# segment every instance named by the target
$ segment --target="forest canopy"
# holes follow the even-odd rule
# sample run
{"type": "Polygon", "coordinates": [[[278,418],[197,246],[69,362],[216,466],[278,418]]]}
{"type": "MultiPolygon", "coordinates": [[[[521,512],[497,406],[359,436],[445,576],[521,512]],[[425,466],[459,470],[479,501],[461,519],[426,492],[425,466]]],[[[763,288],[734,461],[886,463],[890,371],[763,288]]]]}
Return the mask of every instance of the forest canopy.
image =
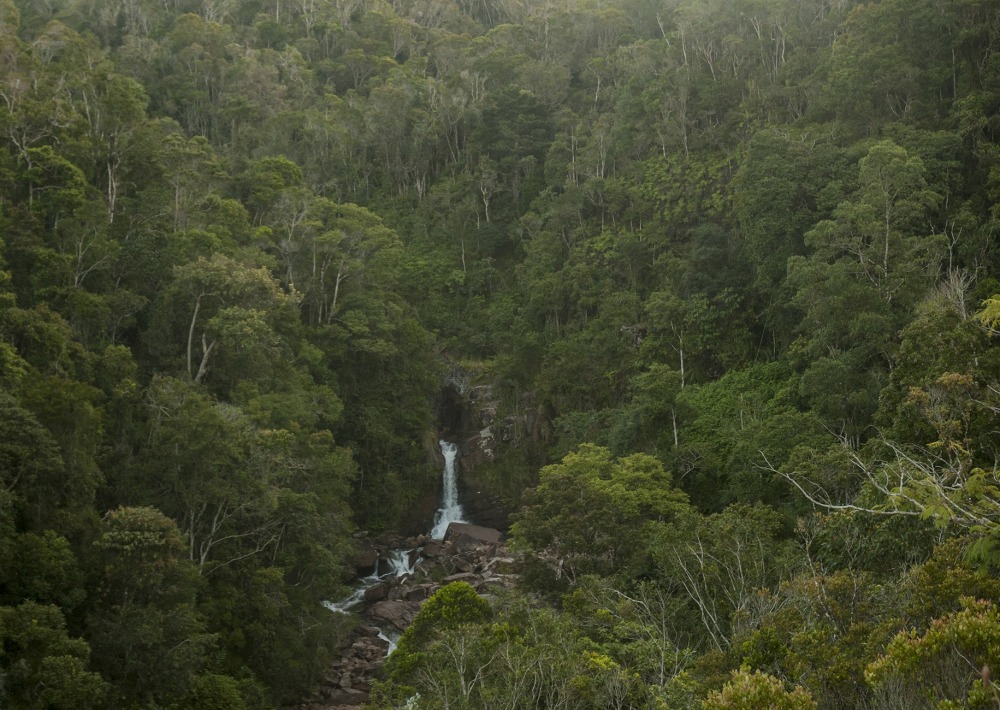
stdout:
{"type": "Polygon", "coordinates": [[[996,700],[1000,488],[996,421],[1000,400],[1000,0],[0,0],[0,706],[14,708],[270,708],[307,696],[351,624],[320,605],[345,592],[356,533],[401,529],[436,486],[436,401],[456,368],[491,386],[507,430],[486,477],[515,516],[510,539],[523,564],[519,588],[488,605],[459,588],[436,597],[372,697],[376,706],[452,707],[987,707],[996,700]]]}

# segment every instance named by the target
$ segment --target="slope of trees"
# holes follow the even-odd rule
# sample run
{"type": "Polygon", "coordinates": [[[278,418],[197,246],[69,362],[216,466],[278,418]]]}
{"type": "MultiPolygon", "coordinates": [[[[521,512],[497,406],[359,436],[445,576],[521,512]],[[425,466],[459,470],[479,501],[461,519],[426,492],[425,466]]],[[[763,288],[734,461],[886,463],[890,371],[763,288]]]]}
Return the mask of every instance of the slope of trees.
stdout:
{"type": "Polygon", "coordinates": [[[432,406],[443,375],[439,355],[474,361],[494,384],[504,416],[531,406],[536,435],[513,431],[497,465],[522,509],[513,530],[536,606],[517,595],[456,625],[426,623],[407,664],[393,671],[386,705],[413,689],[432,708],[441,692],[466,707],[676,707],[908,707],[995,701],[983,667],[995,663],[994,620],[1000,488],[995,420],[1000,403],[998,196],[1000,184],[1000,5],[996,0],[615,0],[566,2],[385,0],[0,1],[0,704],[8,707],[271,707],[306,691],[344,630],[318,603],[341,591],[353,531],[397,526],[414,499],[434,489],[432,406]],[[531,692],[511,681],[538,678],[531,692]]]}

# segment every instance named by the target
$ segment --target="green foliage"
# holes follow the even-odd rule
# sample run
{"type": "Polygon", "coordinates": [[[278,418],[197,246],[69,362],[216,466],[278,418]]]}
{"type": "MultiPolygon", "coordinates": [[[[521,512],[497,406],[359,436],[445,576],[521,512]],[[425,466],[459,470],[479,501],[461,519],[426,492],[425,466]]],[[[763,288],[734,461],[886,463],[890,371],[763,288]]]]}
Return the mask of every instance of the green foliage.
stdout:
{"type": "Polygon", "coordinates": [[[454,582],[444,586],[428,599],[398,642],[396,650],[391,656],[386,669],[389,679],[395,682],[405,682],[423,660],[422,655],[437,636],[463,628],[467,625],[481,624],[492,616],[490,605],[466,582],[454,582]]]}
{"type": "Polygon", "coordinates": [[[554,704],[582,708],[628,707],[653,702],[653,689],[643,684],[637,675],[594,646],[567,617],[551,610],[534,608],[518,597],[507,596],[501,600],[495,613],[458,625],[442,627],[421,653],[421,664],[404,675],[396,651],[387,663],[397,681],[377,685],[373,692],[376,707],[390,707],[409,702],[420,708],[434,708],[446,697],[457,707],[472,708],[498,704],[515,707],[538,708],[554,704]],[[403,678],[411,685],[396,685],[403,678]]]}
{"type": "Polygon", "coordinates": [[[983,324],[992,329],[996,329],[1000,323],[1000,294],[984,300],[982,309],[975,315],[983,324]]]}
{"type": "MultiPolygon", "coordinates": [[[[497,458],[478,479],[524,505],[512,535],[527,559],[529,587],[572,592],[561,611],[519,605],[427,635],[406,681],[426,707],[689,707],[757,691],[787,700],[802,685],[823,707],[890,705],[901,674],[871,690],[860,675],[902,624],[927,634],[931,618],[952,619],[959,595],[991,598],[997,551],[997,224],[1000,189],[1000,40],[995,1],[604,0],[598,3],[434,2],[0,2],[0,602],[5,610],[43,608],[52,646],[79,636],[94,654],[33,652],[4,636],[5,707],[254,707],[298,700],[321,673],[344,628],[318,604],[340,589],[352,529],[395,529],[436,485],[433,408],[447,358],[483,360],[503,401],[494,432],[497,458]],[[739,657],[787,685],[741,672],[722,690],[739,657]],[[947,555],[931,548],[962,530],[947,555]],[[545,460],[536,490],[521,491],[545,460]]],[[[969,679],[945,702],[964,702],[969,679]]]]}
{"type": "Polygon", "coordinates": [[[741,671],[733,674],[733,678],[719,691],[711,693],[702,703],[703,710],[751,710],[764,707],[772,708],[776,710],[814,710],[818,706],[804,689],[797,687],[790,691],[786,690],[785,685],[778,679],[759,672],[751,673],[741,671]]]}
{"type": "Polygon", "coordinates": [[[677,467],[690,466],[683,484],[696,503],[703,509],[719,510],[730,501],[720,490],[743,502],[782,503],[787,494],[768,470],[786,460],[796,446],[820,447],[828,438],[814,414],[801,411],[794,389],[795,381],[783,364],[777,363],[759,363],[740,370],[734,370],[712,383],[685,388],[678,393],[676,400],[683,424],[674,455],[677,467]]]}
{"type": "Polygon", "coordinates": [[[924,634],[914,631],[902,631],[888,644],[884,655],[869,665],[865,674],[866,680],[875,687],[892,684],[894,688],[907,687],[907,696],[915,702],[937,703],[940,708],[944,701],[953,701],[972,707],[986,707],[994,702],[996,694],[990,681],[990,670],[1000,664],[1000,615],[995,604],[989,601],[963,598],[961,610],[935,620],[924,634]]]}
{"type": "Polygon", "coordinates": [[[95,672],[88,670],[91,649],[83,639],[71,638],[67,635],[65,619],[57,606],[25,602],[16,606],[0,606],[0,662],[5,669],[4,684],[0,692],[5,706],[15,710],[41,707],[63,710],[74,708],[103,708],[109,685],[95,672]]]}
{"type": "Polygon", "coordinates": [[[28,532],[8,537],[7,544],[0,546],[0,564],[5,572],[0,577],[0,598],[8,604],[21,600],[30,600],[43,604],[52,604],[69,611],[78,607],[86,595],[83,585],[83,576],[68,540],[51,530],[44,530],[40,533],[28,532]]]}
{"type": "Polygon", "coordinates": [[[204,665],[217,639],[204,631],[204,621],[195,609],[197,578],[193,565],[183,557],[184,541],[174,521],[152,507],[118,508],[107,515],[100,538],[95,542],[94,577],[93,584],[98,596],[90,611],[88,630],[95,662],[103,677],[112,682],[114,703],[126,705],[154,702],[171,702],[183,696],[194,674],[204,665]]]}
{"type": "Polygon", "coordinates": [[[40,425],[35,417],[8,395],[0,395],[0,426],[3,434],[0,446],[0,458],[5,490],[11,497],[11,503],[23,527],[38,528],[44,520],[49,519],[50,509],[59,499],[59,484],[64,467],[58,448],[50,433],[40,425]]]}
{"type": "Polygon", "coordinates": [[[615,460],[608,450],[592,445],[585,445],[566,456],[561,463],[548,466],[540,471],[538,487],[525,495],[523,507],[511,529],[512,543],[524,549],[544,554],[556,571],[557,577],[565,575],[570,582],[583,574],[638,574],[647,564],[649,537],[654,530],[673,522],[688,510],[686,495],[671,487],[671,479],[658,460],[641,453],[615,460]]]}
{"type": "Polygon", "coordinates": [[[184,708],[212,710],[243,710],[247,707],[239,692],[239,685],[235,679],[229,677],[212,674],[198,675],[192,683],[191,688],[179,707],[184,708]]]}

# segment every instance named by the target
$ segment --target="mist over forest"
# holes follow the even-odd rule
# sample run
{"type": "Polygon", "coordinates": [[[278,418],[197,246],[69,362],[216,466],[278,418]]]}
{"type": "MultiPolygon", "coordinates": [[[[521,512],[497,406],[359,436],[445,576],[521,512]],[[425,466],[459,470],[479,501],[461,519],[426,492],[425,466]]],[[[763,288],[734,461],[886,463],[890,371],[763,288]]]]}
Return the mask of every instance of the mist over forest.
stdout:
{"type": "Polygon", "coordinates": [[[505,541],[489,548],[499,585],[488,591],[432,571],[395,650],[351,698],[370,709],[849,708],[997,708],[1000,640],[1000,0],[0,0],[0,707],[16,710],[250,710],[342,707],[317,691],[368,622],[328,607],[356,589],[364,546],[391,539],[429,540],[448,440],[471,522],[501,528],[505,541]]]}

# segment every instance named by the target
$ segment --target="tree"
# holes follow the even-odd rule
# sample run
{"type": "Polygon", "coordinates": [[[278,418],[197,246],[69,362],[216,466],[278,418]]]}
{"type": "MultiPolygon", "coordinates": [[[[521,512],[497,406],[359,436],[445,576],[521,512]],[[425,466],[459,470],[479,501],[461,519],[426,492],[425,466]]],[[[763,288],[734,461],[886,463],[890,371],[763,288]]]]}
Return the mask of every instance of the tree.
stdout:
{"type": "Polygon", "coordinates": [[[859,164],[859,188],[854,197],[838,204],[832,219],[819,222],[806,236],[806,243],[813,251],[809,257],[793,256],[788,261],[789,282],[796,291],[794,302],[805,314],[799,328],[805,335],[803,354],[811,356],[802,380],[802,391],[827,422],[850,438],[857,439],[874,412],[882,372],[894,363],[895,349],[894,333],[903,325],[915,300],[933,284],[943,252],[941,239],[935,235],[921,236],[922,224],[940,198],[928,190],[923,175],[923,162],[887,140],[873,146],[859,164]]]}
{"type": "Polygon", "coordinates": [[[189,376],[198,384],[207,376],[210,359],[217,346],[239,350],[266,349],[275,345],[275,336],[268,321],[289,299],[281,291],[267,269],[250,265],[221,254],[216,254],[209,258],[199,257],[196,261],[175,268],[175,280],[171,289],[172,295],[190,309],[190,319],[187,330],[186,347],[186,369],[189,376]],[[201,358],[196,371],[194,367],[193,349],[199,326],[201,331],[201,358]]]}
{"type": "Polygon", "coordinates": [[[884,654],[868,666],[864,677],[873,687],[882,688],[913,703],[937,703],[937,707],[961,706],[984,707],[997,702],[997,692],[991,680],[991,670],[1000,667],[1000,614],[995,603],[985,600],[976,600],[967,597],[962,600],[962,609],[935,620],[924,633],[914,630],[900,632],[887,646],[884,654]]]}
{"type": "MultiPolygon", "coordinates": [[[[536,707],[622,710],[651,703],[651,692],[634,673],[597,648],[568,617],[550,609],[531,606],[524,598],[507,596],[497,600],[497,608],[485,616],[478,612],[460,611],[452,600],[451,612],[437,623],[432,637],[426,639],[417,659],[413,654],[394,652],[387,661],[391,674],[388,682],[375,685],[372,695],[376,707],[392,707],[408,702],[421,710],[439,707],[472,708],[536,707]]],[[[471,588],[451,591],[450,596],[463,596],[471,605],[476,598],[471,588]]],[[[477,606],[486,604],[479,598],[477,606]]]]}
{"type": "Polygon", "coordinates": [[[703,710],[754,710],[765,707],[774,710],[814,710],[818,707],[807,691],[798,686],[789,692],[781,680],[758,671],[753,673],[740,671],[734,672],[731,679],[721,690],[712,692],[702,703],[703,710]]]}
{"type": "Polygon", "coordinates": [[[222,167],[210,144],[203,136],[198,135],[186,140],[174,123],[162,120],[161,125],[166,134],[160,145],[159,163],[164,174],[164,187],[169,187],[172,217],[172,228],[174,232],[187,230],[196,216],[198,206],[220,181],[224,174],[222,167]]]}
{"type": "Polygon", "coordinates": [[[859,192],[854,199],[840,203],[834,212],[834,218],[819,223],[807,237],[807,245],[813,248],[813,258],[829,262],[844,260],[852,264],[852,272],[859,281],[874,288],[880,298],[890,304],[895,298],[911,303],[915,294],[926,288],[928,276],[935,274],[940,256],[939,239],[913,234],[924,226],[920,223],[941,198],[927,188],[922,161],[890,141],[884,141],[873,146],[859,163],[859,192]]]}
{"type": "Polygon", "coordinates": [[[81,569],[68,540],[51,530],[44,530],[40,532],[26,532],[18,534],[0,533],[0,563],[4,571],[0,576],[0,602],[13,605],[28,600],[43,604],[56,605],[67,611],[72,611],[79,607],[86,596],[81,569]]]}
{"type": "Polygon", "coordinates": [[[344,297],[370,289],[387,290],[393,286],[400,246],[399,237],[370,211],[355,204],[338,204],[324,198],[317,198],[311,211],[310,238],[299,259],[300,287],[305,295],[305,304],[308,308],[308,323],[328,325],[342,315],[344,297]]]}
{"type": "Polygon", "coordinates": [[[808,133],[792,134],[784,130],[770,129],[758,132],[751,139],[734,181],[734,207],[739,223],[744,252],[754,275],[754,287],[767,298],[767,321],[779,345],[786,345],[791,337],[793,313],[785,282],[789,257],[806,254],[805,234],[834,206],[826,204],[835,193],[844,169],[840,149],[808,133]]]}
{"type": "Polygon", "coordinates": [[[64,467],[59,450],[50,433],[40,425],[34,416],[8,395],[0,395],[0,462],[3,486],[22,528],[39,530],[50,519],[54,508],[59,506],[61,486],[64,467]]]}
{"type": "Polygon", "coordinates": [[[147,395],[150,412],[147,442],[140,471],[145,484],[134,483],[142,492],[143,496],[179,522],[185,534],[188,559],[202,575],[273,548],[279,539],[280,522],[272,517],[275,504],[274,478],[283,472],[253,466],[254,430],[240,414],[183,381],[159,377],[151,385],[147,395]]]}
{"type": "Polygon", "coordinates": [[[881,437],[874,439],[862,452],[846,449],[843,454],[853,467],[862,488],[837,497],[827,485],[789,466],[779,471],[812,504],[831,510],[852,510],[876,515],[917,517],[934,521],[941,528],[953,526],[982,536],[972,553],[986,561],[994,561],[1000,514],[1000,486],[995,449],[983,440],[970,438],[968,429],[977,409],[996,410],[989,400],[972,394],[978,387],[971,376],[955,373],[944,373],[933,383],[923,388],[910,388],[908,402],[913,411],[926,421],[927,429],[938,437],[935,441],[911,445],[881,437]],[[972,446],[974,441],[984,443],[983,447],[972,446]]]}
{"type": "Polygon", "coordinates": [[[687,599],[701,623],[701,630],[708,645],[720,651],[727,649],[741,627],[754,627],[762,613],[761,594],[763,590],[775,589],[792,567],[795,559],[788,544],[779,540],[781,522],[776,512],[765,506],[731,505],[720,513],[694,519],[687,531],[667,535],[653,543],[653,553],[658,565],[661,578],[678,588],[682,597],[687,599]]]}
{"type": "Polygon", "coordinates": [[[146,507],[123,508],[109,512],[103,523],[101,535],[95,543],[94,578],[92,583],[96,593],[88,619],[88,634],[98,669],[113,685],[111,700],[116,705],[129,707],[152,703],[167,703],[180,700],[187,691],[195,674],[206,664],[208,654],[215,646],[216,638],[204,631],[204,621],[195,609],[196,571],[184,557],[184,541],[175,523],[155,509],[146,507]]]}
{"type": "Polygon", "coordinates": [[[94,82],[92,86],[84,88],[85,105],[96,154],[93,159],[102,175],[101,181],[106,185],[104,190],[108,221],[113,222],[119,206],[119,199],[128,192],[129,185],[123,180],[132,161],[132,155],[143,142],[142,130],[145,126],[148,98],[142,86],[136,81],[109,71],[94,82]]]}
{"type": "Polygon", "coordinates": [[[432,595],[422,607],[420,612],[406,630],[397,645],[398,656],[394,655],[389,670],[390,676],[394,674],[404,674],[413,670],[417,661],[412,657],[429,646],[435,637],[469,624],[479,624],[489,619],[492,613],[488,602],[478,595],[474,588],[466,582],[454,582],[444,586],[432,595]]]}
{"type": "Polygon", "coordinates": [[[87,710],[103,707],[109,688],[105,680],[99,674],[88,669],[91,649],[84,640],[70,637],[67,632],[65,619],[58,607],[27,601],[17,606],[0,606],[0,666],[5,669],[0,695],[5,707],[15,710],[25,710],[42,707],[54,710],[69,710],[76,708],[87,710]]]}
{"type": "Polygon", "coordinates": [[[524,495],[524,505],[511,530],[513,544],[542,556],[558,578],[564,575],[571,583],[583,574],[635,574],[646,565],[651,533],[657,528],[672,523],[687,510],[687,496],[671,486],[671,478],[659,461],[648,455],[636,454],[616,460],[607,449],[591,445],[583,445],[575,452],[568,454],[561,463],[548,466],[540,471],[538,487],[524,495]]]}

